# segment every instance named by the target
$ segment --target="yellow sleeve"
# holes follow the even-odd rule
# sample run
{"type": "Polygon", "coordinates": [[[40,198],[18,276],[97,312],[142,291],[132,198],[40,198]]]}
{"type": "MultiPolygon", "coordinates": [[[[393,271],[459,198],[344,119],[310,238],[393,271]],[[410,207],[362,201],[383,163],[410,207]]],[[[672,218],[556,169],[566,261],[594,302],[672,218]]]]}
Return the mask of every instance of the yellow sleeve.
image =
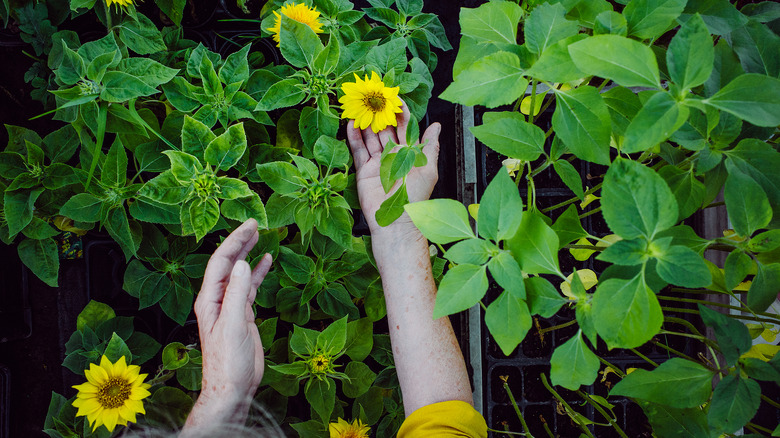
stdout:
{"type": "Polygon", "coordinates": [[[487,426],[483,417],[468,403],[461,401],[446,401],[428,405],[418,409],[405,419],[398,433],[397,438],[458,437],[487,438],[487,426]]]}

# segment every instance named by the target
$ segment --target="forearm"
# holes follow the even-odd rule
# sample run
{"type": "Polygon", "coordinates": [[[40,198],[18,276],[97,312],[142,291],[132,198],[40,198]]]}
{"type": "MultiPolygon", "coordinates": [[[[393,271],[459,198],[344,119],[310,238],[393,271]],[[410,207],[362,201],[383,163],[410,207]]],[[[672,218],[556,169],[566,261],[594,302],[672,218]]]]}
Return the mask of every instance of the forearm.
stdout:
{"type": "MultiPolygon", "coordinates": [[[[471,390],[463,356],[448,318],[431,319],[437,291],[431,267],[427,241],[409,221],[409,226],[404,225],[403,232],[376,230],[372,233],[372,246],[384,288],[389,328],[395,364],[402,392],[406,416],[421,407],[441,401],[458,400],[473,403],[471,390]]],[[[402,223],[409,218],[405,215],[401,219],[402,223]]]]}
{"type": "Polygon", "coordinates": [[[191,411],[178,438],[194,438],[207,436],[209,431],[216,427],[227,425],[243,425],[248,415],[251,399],[246,397],[243,398],[231,395],[220,396],[212,395],[202,392],[198,398],[191,411]]]}

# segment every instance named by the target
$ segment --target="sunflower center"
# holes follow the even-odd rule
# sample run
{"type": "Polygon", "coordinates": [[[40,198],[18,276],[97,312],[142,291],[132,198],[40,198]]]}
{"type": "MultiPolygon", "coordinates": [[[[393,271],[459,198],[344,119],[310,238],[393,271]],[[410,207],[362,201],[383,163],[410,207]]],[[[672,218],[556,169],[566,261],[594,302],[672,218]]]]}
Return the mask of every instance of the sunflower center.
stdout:
{"type": "Polygon", "coordinates": [[[329,367],[329,362],[330,362],[329,358],[323,355],[318,355],[309,360],[309,366],[311,373],[323,373],[328,371],[329,367]]]}
{"type": "Polygon", "coordinates": [[[124,379],[113,377],[107,380],[98,390],[97,397],[98,402],[103,408],[108,409],[118,408],[123,405],[126,400],[130,397],[131,389],[131,385],[124,379]]]}
{"type": "Polygon", "coordinates": [[[362,102],[374,112],[378,112],[382,111],[385,107],[386,101],[385,97],[380,93],[376,92],[372,92],[365,95],[362,102]]]}

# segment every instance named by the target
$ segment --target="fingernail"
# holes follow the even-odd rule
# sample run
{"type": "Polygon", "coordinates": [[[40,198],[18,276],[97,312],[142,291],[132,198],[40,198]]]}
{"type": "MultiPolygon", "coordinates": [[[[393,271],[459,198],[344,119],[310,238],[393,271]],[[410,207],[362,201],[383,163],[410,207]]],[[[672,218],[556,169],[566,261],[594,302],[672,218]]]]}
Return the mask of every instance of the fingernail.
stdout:
{"type": "Polygon", "coordinates": [[[243,276],[248,274],[249,268],[248,264],[245,261],[241,260],[236,262],[232,271],[232,275],[238,277],[243,276]]]}

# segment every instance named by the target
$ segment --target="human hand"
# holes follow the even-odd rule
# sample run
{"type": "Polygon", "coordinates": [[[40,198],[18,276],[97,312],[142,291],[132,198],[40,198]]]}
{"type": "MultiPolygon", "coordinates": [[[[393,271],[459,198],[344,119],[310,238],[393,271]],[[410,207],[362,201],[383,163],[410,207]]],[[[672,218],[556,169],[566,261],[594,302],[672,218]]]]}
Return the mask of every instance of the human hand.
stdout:
{"type": "Polygon", "coordinates": [[[264,354],[252,308],[257,290],[271,266],[271,254],[265,254],[252,271],[245,259],[258,240],[257,222],[250,218],[228,236],[211,257],[206,268],[202,287],[194,305],[198,323],[203,359],[202,391],[199,400],[222,406],[243,403],[251,399],[262,379],[264,368],[264,354]]]}
{"type": "MultiPolygon", "coordinates": [[[[408,107],[404,102],[402,106],[403,112],[397,116],[397,127],[389,126],[376,134],[369,128],[362,131],[354,127],[354,121],[350,120],[347,127],[347,138],[355,161],[357,188],[360,204],[372,234],[381,233],[403,233],[409,230],[416,230],[406,214],[387,227],[382,227],[377,224],[375,214],[382,203],[400,187],[400,182],[396,183],[389,193],[385,193],[380,177],[380,162],[382,152],[391,140],[398,145],[407,145],[406,136],[410,115],[408,107]]],[[[423,134],[422,141],[427,142],[422,149],[427,158],[427,164],[422,167],[414,167],[409,173],[406,179],[406,186],[409,202],[423,201],[429,198],[438,179],[438,169],[437,164],[439,149],[439,135],[441,128],[440,123],[433,123],[423,134]]]]}

